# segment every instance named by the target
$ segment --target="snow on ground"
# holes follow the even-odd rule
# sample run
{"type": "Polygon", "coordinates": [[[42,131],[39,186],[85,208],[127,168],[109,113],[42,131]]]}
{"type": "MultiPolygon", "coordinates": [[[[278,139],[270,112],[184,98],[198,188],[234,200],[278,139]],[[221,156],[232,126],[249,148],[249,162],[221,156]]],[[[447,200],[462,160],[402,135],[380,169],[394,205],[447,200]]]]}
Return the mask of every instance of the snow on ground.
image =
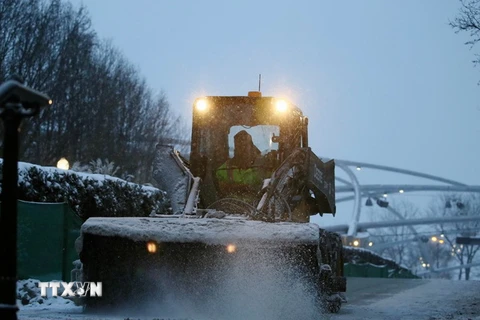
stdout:
{"type": "MultiPolygon", "coordinates": [[[[40,294],[40,290],[38,286],[39,280],[33,279],[28,279],[26,280],[21,280],[17,281],[17,304],[23,312],[30,313],[35,317],[38,312],[44,310],[50,313],[63,313],[69,310],[77,313],[82,311],[82,306],[76,306],[72,300],[64,298],[60,296],[56,297],[52,297],[50,290],[47,290],[47,296],[43,298],[40,294]]],[[[59,290],[59,294],[63,291],[59,290]]]]}
{"type": "MultiPolygon", "coordinates": [[[[351,282],[356,281],[363,282],[364,288],[357,286],[357,292],[346,292],[349,302],[343,306],[339,314],[332,314],[321,315],[316,319],[344,320],[349,319],[363,320],[377,319],[400,320],[408,319],[429,320],[480,320],[480,281],[459,281],[432,279],[431,280],[403,279],[353,278],[348,278],[351,282]],[[388,290],[382,290],[382,286],[388,288],[388,290]]],[[[18,320],[58,320],[62,319],[83,320],[91,319],[96,320],[162,320],[223,320],[240,319],[233,313],[229,317],[212,319],[200,316],[193,318],[178,317],[173,318],[159,312],[158,316],[149,317],[136,316],[132,317],[127,314],[116,315],[84,314],[81,307],[66,303],[64,298],[48,298],[51,304],[34,302],[30,305],[24,306],[19,303],[20,309],[18,316],[18,320]]],[[[257,317],[251,316],[244,320],[306,320],[302,318],[279,318],[278,314],[270,319],[264,315],[257,317]]],[[[264,304],[263,299],[259,299],[258,304],[264,304]]],[[[175,299],[170,302],[175,305],[175,299]]],[[[244,310],[250,307],[245,305],[244,310]]]]}
{"type": "Polygon", "coordinates": [[[374,303],[371,307],[376,309],[385,314],[390,315],[392,309],[396,311],[390,319],[401,319],[410,316],[416,315],[418,319],[422,318],[429,319],[480,319],[480,282],[476,281],[452,281],[437,279],[439,280],[431,280],[426,284],[420,287],[410,289],[387,299],[374,303]]]}
{"type": "Polygon", "coordinates": [[[409,319],[442,320],[480,320],[480,281],[461,281],[438,279],[423,280],[419,279],[391,279],[357,278],[365,283],[365,288],[355,293],[348,294],[348,283],[347,287],[347,296],[350,302],[343,306],[340,313],[331,317],[332,320],[356,319],[360,320],[379,319],[398,320],[409,319]],[[380,283],[390,281],[390,285],[408,284],[407,288],[400,288],[383,292],[380,283]],[[365,289],[368,287],[378,287],[371,289],[365,289]]]}

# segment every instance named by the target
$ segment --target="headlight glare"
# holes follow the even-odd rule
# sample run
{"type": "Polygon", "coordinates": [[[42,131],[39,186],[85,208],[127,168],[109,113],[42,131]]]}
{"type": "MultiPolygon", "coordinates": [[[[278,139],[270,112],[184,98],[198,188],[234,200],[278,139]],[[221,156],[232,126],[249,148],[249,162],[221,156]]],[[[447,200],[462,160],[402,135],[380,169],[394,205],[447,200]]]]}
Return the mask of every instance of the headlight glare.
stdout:
{"type": "Polygon", "coordinates": [[[208,109],[208,104],[206,100],[204,99],[200,99],[196,101],[195,107],[197,111],[204,112],[208,109]]]}
{"type": "Polygon", "coordinates": [[[282,113],[288,110],[288,105],[286,101],[284,100],[277,100],[275,104],[275,106],[277,111],[282,113]]]}

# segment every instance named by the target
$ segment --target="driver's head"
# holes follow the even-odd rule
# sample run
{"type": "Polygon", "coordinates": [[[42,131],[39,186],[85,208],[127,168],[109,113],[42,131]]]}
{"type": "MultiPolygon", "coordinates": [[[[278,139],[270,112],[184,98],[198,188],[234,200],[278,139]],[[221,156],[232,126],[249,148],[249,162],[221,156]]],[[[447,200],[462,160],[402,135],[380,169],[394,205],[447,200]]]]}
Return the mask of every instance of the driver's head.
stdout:
{"type": "Polygon", "coordinates": [[[253,143],[251,135],[244,130],[238,132],[234,137],[234,157],[242,163],[242,164],[247,165],[251,164],[256,157],[260,155],[260,151],[253,143]]]}

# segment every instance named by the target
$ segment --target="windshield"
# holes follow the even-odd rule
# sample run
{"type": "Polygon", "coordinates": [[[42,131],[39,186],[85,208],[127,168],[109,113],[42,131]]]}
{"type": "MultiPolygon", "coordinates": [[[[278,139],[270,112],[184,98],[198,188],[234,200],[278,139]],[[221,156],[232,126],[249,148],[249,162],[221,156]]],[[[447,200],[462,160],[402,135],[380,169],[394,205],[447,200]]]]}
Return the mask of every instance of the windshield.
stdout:
{"type": "Polygon", "coordinates": [[[229,156],[231,159],[234,155],[234,138],[239,132],[243,130],[247,132],[252,138],[253,144],[261,151],[261,155],[265,155],[274,150],[278,150],[278,143],[272,143],[272,136],[278,136],[280,131],[279,127],[274,125],[258,125],[253,127],[245,126],[232,126],[229,131],[228,140],[229,156]]]}

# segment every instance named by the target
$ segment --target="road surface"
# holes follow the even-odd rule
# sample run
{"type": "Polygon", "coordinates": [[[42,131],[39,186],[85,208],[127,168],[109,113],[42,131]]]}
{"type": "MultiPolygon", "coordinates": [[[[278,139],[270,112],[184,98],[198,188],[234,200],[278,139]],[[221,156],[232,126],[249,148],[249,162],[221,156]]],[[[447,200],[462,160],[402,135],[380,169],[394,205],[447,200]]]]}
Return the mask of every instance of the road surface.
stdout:
{"type": "MultiPolygon", "coordinates": [[[[359,278],[349,278],[347,292],[348,303],[344,304],[338,314],[326,314],[316,319],[342,320],[347,319],[363,320],[378,319],[401,320],[405,319],[446,320],[465,320],[470,319],[480,320],[480,281],[467,281],[399,279],[359,278]]],[[[206,320],[202,317],[181,317],[176,318],[160,314],[155,317],[146,317],[132,316],[127,314],[119,316],[103,316],[83,314],[80,307],[62,307],[57,304],[52,308],[38,307],[22,307],[18,315],[19,320],[45,319],[70,319],[75,320],[79,319],[112,320],[136,319],[143,320],[177,319],[206,320]]],[[[214,319],[217,320],[242,320],[233,313],[229,319],[214,319]]],[[[286,315],[285,320],[308,320],[296,317],[292,319],[286,315]]],[[[257,319],[271,320],[263,314],[257,319]]],[[[243,320],[258,320],[250,317],[243,320]]],[[[279,320],[278,315],[271,319],[279,320]]]]}
{"type": "Polygon", "coordinates": [[[346,319],[426,319],[430,320],[451,319],[480,319],[480,281],[468,281],[407,279],[356,278],[349,278],[347,282],[347,293],[348,303],[343,305],[339,313],[329,318],[337,320],[346,319]]]}

